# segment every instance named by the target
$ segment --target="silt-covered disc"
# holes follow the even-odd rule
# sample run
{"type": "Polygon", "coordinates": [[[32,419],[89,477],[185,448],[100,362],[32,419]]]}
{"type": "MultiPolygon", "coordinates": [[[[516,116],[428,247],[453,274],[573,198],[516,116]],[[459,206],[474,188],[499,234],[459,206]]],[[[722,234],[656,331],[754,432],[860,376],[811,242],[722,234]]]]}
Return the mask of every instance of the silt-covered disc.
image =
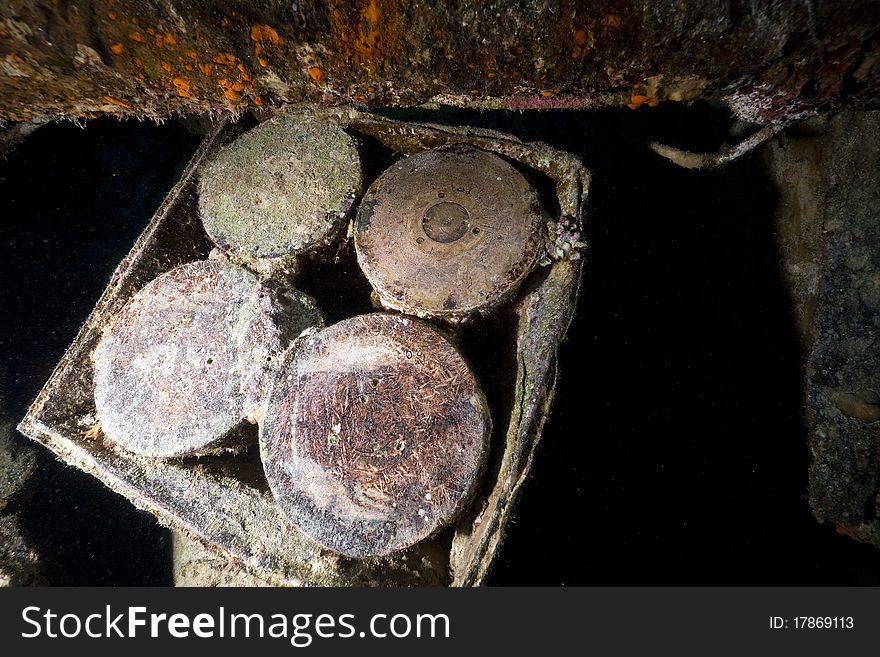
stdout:
{"type": "Polygon", "coordinates": [[[250,130],[222,149],[202,169],[199,186],[199,209],[205,230],[216,244],[246,261],[294,255],[321,244],[333,237],[340,227],[362,185],[362,172],[356,145],[352,137],[339,126],[307,114],[288,113],[276,116],[250,130]]]}
{"type": "Polygon", "coordinates": [[[265,473],[278,503],[295,524],[322,545],[349,556],[381,555],[412,545],[451,521],[465,504],[483,465],[491,423],[486,401],[472,372],[455,347],[430,326],[417,320],[382,313],[350,318],[303,339],[288,358],[272,390],[259,437],[265,473]]]}
{"type": "Polygon", "coordinates": [[[148,283],[117,313],[107,334],[102,337],[94,353],[96,411],[104,434],[114,443],[134,453],[160,458],[204,453],[216,445],[257,406],[264,381],[276,369],[264,357],[277,353],[285,336],[300,328],[293,325],[311,316],[308,310],[279,309],[269,302],[269,293],[252,272],[224,261],[199,261],[177,267],[148,283]]]}
{"type": "Polygon", "coordinates": [[[309,327],[323,327],[324,321],[316,302],[310,297],[290,287],[272,286],[262,283],[255,287],[245,305],[238,341],[238,361],[242,379],[241,391],[244,399],[245,417],[252,422],[259,421],[272,384],[282,363],[284,353],[292,340],[309,327]]]}
{"type": "Polygon", "coordinates": [[[515,288],[535,265],[541,246],[545,221],[537,193],[526,178],[502,157],[471,147],[421,152],[401,160],[385,171],[364,196],[355,221],[354,237],[358,260],[384,306],[420,316],[455,318],[497,302],[515,288]]]}

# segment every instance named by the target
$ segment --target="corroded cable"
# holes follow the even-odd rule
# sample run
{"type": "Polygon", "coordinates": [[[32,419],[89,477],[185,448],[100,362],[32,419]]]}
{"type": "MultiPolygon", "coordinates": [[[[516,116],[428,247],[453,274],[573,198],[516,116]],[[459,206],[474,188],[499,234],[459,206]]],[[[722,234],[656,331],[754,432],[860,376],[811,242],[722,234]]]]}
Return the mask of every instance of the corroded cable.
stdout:
{"type": "Polygon", "coordinates": [[[691,169],[712,169],[728,163],[753,150],[771,139],[788,126],[788,122],[766,125],[751,135],[733,145],[725,147],[714,153],[708,154],[700,154],[678,149],[656,142],[652,142],[648,145],[654,152],[684,168],[691,169]]]}

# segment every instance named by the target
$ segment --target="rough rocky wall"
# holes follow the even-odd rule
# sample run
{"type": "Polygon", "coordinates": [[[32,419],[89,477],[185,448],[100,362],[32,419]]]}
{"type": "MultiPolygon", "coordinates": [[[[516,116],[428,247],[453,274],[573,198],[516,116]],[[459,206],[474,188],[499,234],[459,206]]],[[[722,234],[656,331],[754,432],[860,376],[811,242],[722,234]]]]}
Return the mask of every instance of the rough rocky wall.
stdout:
{"type": "Polygon", "coordinates": [[[24,535],[21,525],[17,506],[12,501],[21,496],[21,491],[35,468],[36,460],[33,448],[19,435],[15,434],[12,419],[8,414],[2,391],[0,391],[0,587],[45,583],[40,572],[38,556],[24,535]]]}
{"type": "Polygon", "coordinates": [[[817,121],[800,134],[790,134],[764,152],[780,193],[778,228],[786,275],[793,295],[806,353],[806,400],[812,458],[809,499],[817,520],[834,523],[841,532],[880,547],[880,112],[842,113],[826,124],[817,121]]]}
{"type": "Polygon", "coordinates": [[[240,109],[276,101],[368,105],[419,104],[432,100],[485,107],[535,108],[654,105],[663,100],[725,98],[745,119],[764,123],[842,104],[877,103],[880,75],[880,8],[874,0],[815,2],[810,1],[678,0],[498,0],[439,2],[432,0],[305,0],[298,2],[235,0],[9,0],[0,7],[0,120],[20,121],[108,112],[129,115],[162,117],[174,112],[240,109]]]}

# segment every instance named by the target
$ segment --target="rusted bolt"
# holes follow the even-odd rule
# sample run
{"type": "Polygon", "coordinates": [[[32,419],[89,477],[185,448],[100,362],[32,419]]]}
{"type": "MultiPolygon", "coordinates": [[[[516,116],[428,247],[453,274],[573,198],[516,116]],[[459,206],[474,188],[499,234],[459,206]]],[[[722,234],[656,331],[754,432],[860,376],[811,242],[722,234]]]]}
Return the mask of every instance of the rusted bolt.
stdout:
{"type": "Polygon", "coordinates": [[[281,114],[246,132],[231,144],[223,148],[204,166],[199,185],[199,208],[205,230],[215,243],[245,262],[289,257],[321,245],[334,237],[341,227],[362,185],[362,173],[355,142],[341,127],[306,114],[281,114]]]}
{"type": "Polygon", "coordinates": [[[499,156],[472,148],[457,148],[422,152],[402,160],[384,172],[368,191],[358,211],[353,232],[359,263],[385,307],[424,317],[463,318],[473,311],[494,306],[513,290],[535,266],[546,221],[534,188],[521,173],[499,156]]]}
{"type": "Polygon", "coordinates": [[[170,457],[206,453],[219,446],[226,435],[246,417],[256,420],[271,377],[291,336],[320,321],[313,302],[302,294],[287,306],[274,303],[272,293],[249,271],[224,261],[198,261],[175,268],[148,283],[115,315],[109,333],[102,337],[94,353],[96,410],[103,431],[112,442],[136,454],[158,457],[170,457]]]}
{"type": "Polygon", "coordinates": [[[412,545],[452,521],[466,503],[483,465],[491,423],[486,401],[472,372],[455,347],[425,322],[392,315],[372,314],[350,318],[303,339],[287,359],[272,391],[259,437],[265,472],[278,504],[301,530],[329,549],[351,556],[383,555],[412,545]]]}

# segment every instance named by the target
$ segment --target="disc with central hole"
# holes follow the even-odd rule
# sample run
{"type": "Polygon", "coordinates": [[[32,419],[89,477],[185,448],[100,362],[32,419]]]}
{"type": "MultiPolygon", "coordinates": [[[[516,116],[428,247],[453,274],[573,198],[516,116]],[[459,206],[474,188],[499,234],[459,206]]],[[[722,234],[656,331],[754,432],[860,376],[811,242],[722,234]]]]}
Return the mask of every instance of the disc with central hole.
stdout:
{"type": "Polygon", "coordinates": [[[282,346],[310,323],[319,322],[312,302],[280,308],[271,303],[270,293],[251,272],[227,262],[199,261],[177,267],[148,283],[115,315],[109,333],[102,338],[94,353],[96,409],[103,433],[114,443],[136,454],[158,457],[182,456],[210,452],[247,415],[253,414],[266,387],[265,379],[277,369],[271,358],[280,358],[282,346]]]}
{"type": "Polygon", "coordinates": [[[355,244],[360,265],[386,307],[421,316],[462,316],[476,309],[494,304],[515,288],[535,265],[542,242],[545,219],[535,190],[521,173],[499,156],[471,148],[458,148],[449,150],[427,151],[405,158],[386,170],[364,196],[355,223],[355,244]]]}
{"type": "Polygon", "coordinates": [[[293,255],[320,245],[335,236],[361,187],[361,167],[355,142],[341,127],[306,114],[280,114],[252,129],[219,151],[202,169],[199,186],[199,209],[205,230],[215,243],[245,261],[293,255]]]}
{"type": "Polygon", "coordinates": [[[456,348],[431,327],[420,321],[389,315],[373,314],[350,318],[302,340],[283,367],[271,393],[260,435],[264,469],[276,500],[295,524],[320,544],[348,556],[382,555],[412,545],[452,521],[465,503],[482,468],[491,424],[486,402],[474,376],[456,348]]]}

